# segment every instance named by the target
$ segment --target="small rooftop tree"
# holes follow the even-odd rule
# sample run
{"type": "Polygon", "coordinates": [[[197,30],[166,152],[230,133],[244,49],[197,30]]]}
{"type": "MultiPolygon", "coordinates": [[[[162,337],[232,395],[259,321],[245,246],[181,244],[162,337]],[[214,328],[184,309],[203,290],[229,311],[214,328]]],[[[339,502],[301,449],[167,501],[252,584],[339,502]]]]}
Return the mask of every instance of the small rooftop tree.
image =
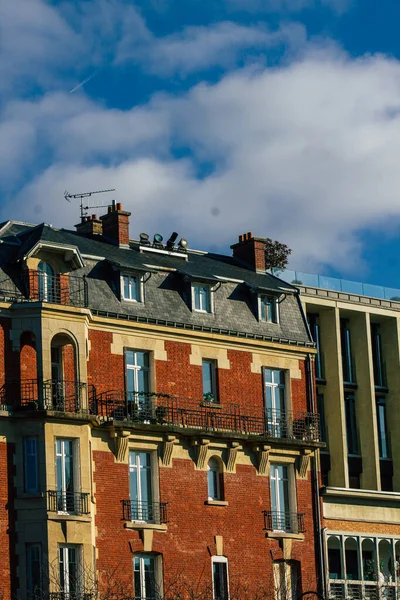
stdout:
{"type": "Polygon", "coordinates": [[[266,270],[278,270],[279,272],[283,271],[286,267],[288,262],[288,258],[292,251],[287,245],[280,242],[276,240],[274,242],[271,238],[266,238],[265,243],[265,258],[266,270]]]}

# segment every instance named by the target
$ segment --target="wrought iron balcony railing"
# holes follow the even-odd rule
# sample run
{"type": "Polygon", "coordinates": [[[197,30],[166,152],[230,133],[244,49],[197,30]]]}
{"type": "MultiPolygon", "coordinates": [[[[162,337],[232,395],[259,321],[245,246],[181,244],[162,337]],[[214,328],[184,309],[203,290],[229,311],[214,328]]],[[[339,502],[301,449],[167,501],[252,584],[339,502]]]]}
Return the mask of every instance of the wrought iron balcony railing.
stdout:
{"type": "Polygon", "coordinates": [[[265,526],[264,529],[268,531],[284,532],[296,534],[305,532],[304,524],[304,514],[300,513],[276,511],[264,511],[265,526]]]}
{"type": "Polygon", "coordinates": [[[316,413],[261,409],[257,412],[254,408],[252,414],[243,414],[242,408],[237,405],[223,405],[201,402],[194,399],[176,398],[161,394],[126,393],[113,390],[99,394],[91,407],[92,413],[104,418],[119,420],[129,420],[142,423],[200,429],[208,431],[234,431],[240,433],[269,436],[274,438],[313,441],[319,441],[319,417],[316,413]]]}
{"type": "Polygon", "coordinates": [[[89,505],[89,493],[83,492],[75,492],[52,490],[47,490],[48,506],[48,511],[62,513],[80,515],[85,515],[90,513],[89,505]]]}
{"type": "Polygon", "coordinates": [[[44,409],[62,412],[80,413],[89,412],[89,406],[92,406],[95,398],[95,389],[93,385],[74,380],[70,381],[66,380],[48,380],[40,383],[37,379],[32,379],[28,380],[12,380],[6,381],[0,389],[0,404],[15,408],[34,409],[44,409]]]}
{"type": "Polygon", "coordinates": [[[167,503],[162,503],[127,500],[122,500],[123,521],[140,521],[148,523],[159,524],[168,523],[167,507],[167,503]]]}
{"type": "Polygon", "coordinates": [[[25,276],[24,282],[27,293],[27,297],[24,301],[39,301],[57,304],[81,307],[88,307],[88,296],[87,283],[85,277],[79,277],[62,274],[51,275],[37,271],[29,271],[25,276]]]}

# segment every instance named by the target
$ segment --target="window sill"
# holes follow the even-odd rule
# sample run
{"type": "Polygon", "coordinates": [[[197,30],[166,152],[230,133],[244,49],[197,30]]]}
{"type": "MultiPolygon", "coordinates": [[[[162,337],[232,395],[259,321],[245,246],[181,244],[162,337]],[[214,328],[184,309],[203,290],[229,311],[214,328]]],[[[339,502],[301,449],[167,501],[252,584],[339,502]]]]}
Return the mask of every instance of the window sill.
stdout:
{"type": "Polygon", "coordinates": [[[124,523],[124,527],[127,529],[138,530],[147,530],[160,531],[164,532],[167,531],[167,524],[159,524],[149,523],[143,522],[132,521],[124,523]]]}
{"type": "Polygon", "coordinates": [[[267,531],[266,533],[266,537],[274,539],[292,539],[300,541],[304,541],[304,534],[302,533],[293,533],[281,531],[267,531]]]}
{"type": "Polygon", "coordinates": [[[64,514],[53,513],[48,513],[48,520],[55,521],[76,521],[81,522],[88,523],[92,522],[92,517],[89,515],[64,514]]]}
{"type": "Polygon", "coordinates": [[[204,407],[221,409],[222,407],[222,406],[219,402],[211,401],[202,401],[200,404],[200,406],[204,407]]]}
{"type": "Polygon", "coordinates": [[[228,501],[218,500],[207,500],[206,502],[205,500],[205,505],[214,506],[227,506],[229,505],[228,501]]]}

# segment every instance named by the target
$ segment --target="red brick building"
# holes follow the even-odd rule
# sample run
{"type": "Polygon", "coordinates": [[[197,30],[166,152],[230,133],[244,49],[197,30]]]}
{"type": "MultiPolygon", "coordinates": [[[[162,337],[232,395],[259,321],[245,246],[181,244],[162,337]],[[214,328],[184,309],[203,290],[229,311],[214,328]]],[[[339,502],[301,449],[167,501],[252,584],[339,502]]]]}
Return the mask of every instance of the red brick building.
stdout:
{"type": "Polygon", "coordinates": [[[50,592],[55,597],[81,597],[85,594],[141,599],[168,598],[289,598],[318,588],[319,570],[316,452],[320,445],[311,374],[314,349],[295,288],[265,272],[264,241],[249,234],[241,235],[231,257],[187,249],[185,238],[178,242],[176,233],[167,242],[141,234],[138,241],[129,240],[129,214],[114,203],[102,218],[85,218],[75,232],[15,222],[4,223],[0,230],[0,336],[0,380],[1,386],[0,437],[1,501],[0,507],[1,581],[3,597],[33,598],[50,592]]]}

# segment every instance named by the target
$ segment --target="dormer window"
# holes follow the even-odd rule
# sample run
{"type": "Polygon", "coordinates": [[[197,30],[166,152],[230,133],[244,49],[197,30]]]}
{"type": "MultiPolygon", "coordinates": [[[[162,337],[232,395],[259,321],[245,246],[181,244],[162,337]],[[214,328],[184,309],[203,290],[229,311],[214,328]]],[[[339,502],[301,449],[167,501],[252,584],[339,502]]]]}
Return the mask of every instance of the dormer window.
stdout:
{"type": "Polygon", "coordinates": [[[259,320],[264,322],[273,323],[279,323],[279,306],[276,298],[268,295],[260,294],[259,297],[259,320]]]}
{"type": "Polygon", "coordinates": [[[139,275],[125,274],[121,274],[121,299],[128,301],[137,302],[142,302],[142,279],[139,275]]]}
{"type": "Polygon", "coordinates": [[[55,279],[54,272],[52,268],[47,262],[41,261],[38,265],[38,290],[39,300],[49,302],[55,302],[55,279]]]}
{"type": "Polygon", "coordinates": [[[192,302],[193,310],[198,312],[212,313],[211,300],[211,289],[209,285],[201,284],[192,284],[192,302]]]}

